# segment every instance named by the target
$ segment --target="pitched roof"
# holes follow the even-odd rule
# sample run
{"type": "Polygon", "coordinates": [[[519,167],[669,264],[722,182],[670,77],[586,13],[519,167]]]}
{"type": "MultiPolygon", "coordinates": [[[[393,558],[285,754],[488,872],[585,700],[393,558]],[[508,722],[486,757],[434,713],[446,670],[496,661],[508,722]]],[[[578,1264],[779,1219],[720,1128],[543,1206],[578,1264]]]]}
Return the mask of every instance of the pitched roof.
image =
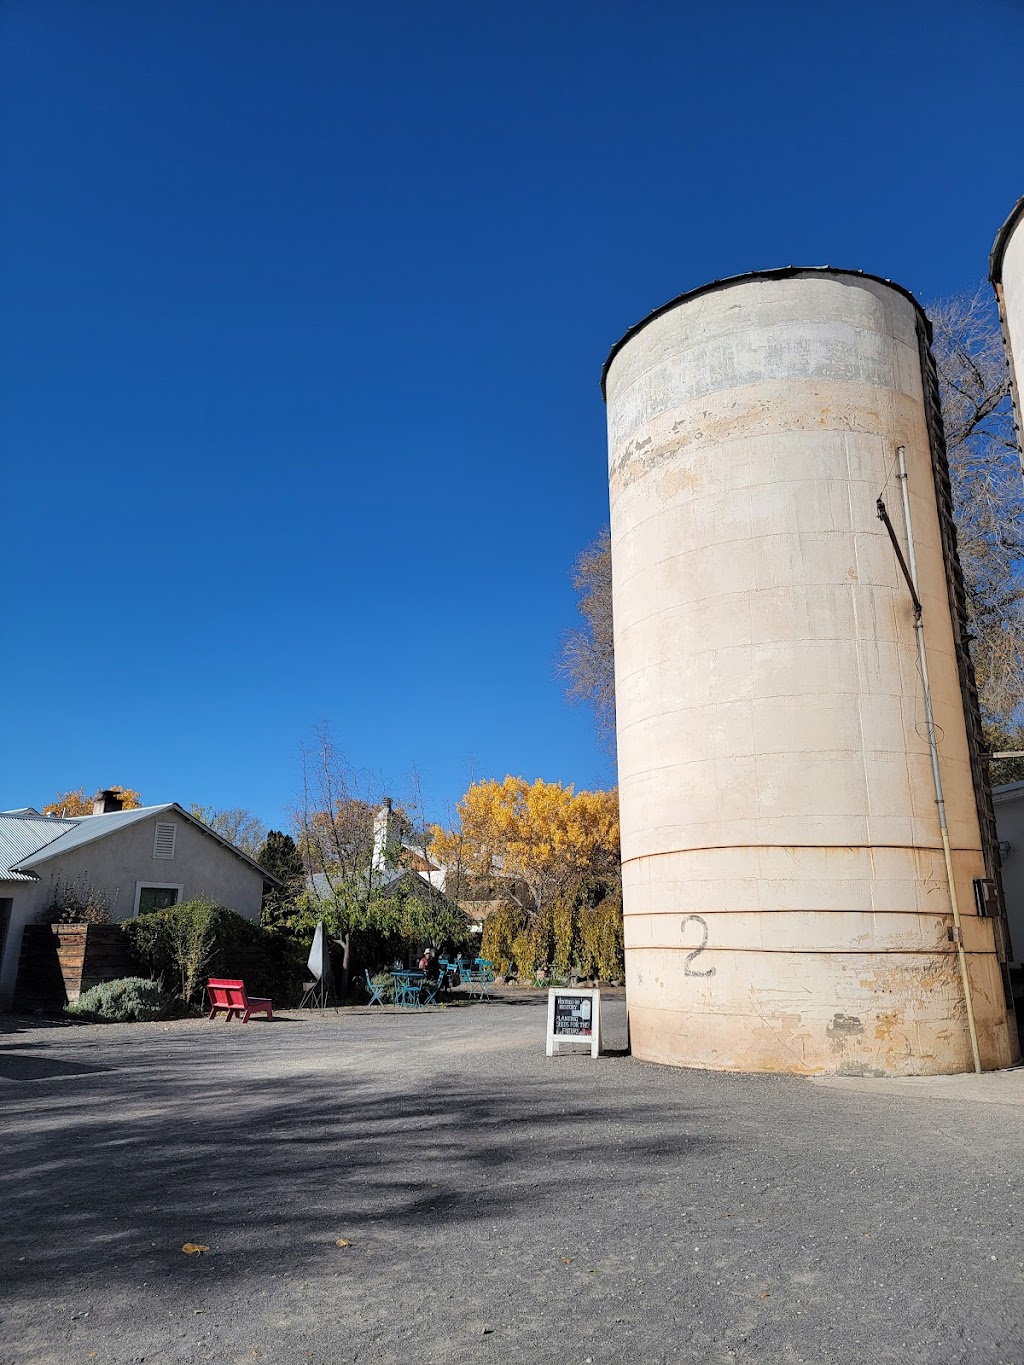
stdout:
{"type": "Polygon", "coordinates": [[[0,813],[0,880],[34,881],[33,876],[11,870],[24,859],[36,853],[46,845],[57,840],[74,827],[76,822],[65,818],[45,817],[35,812],[28,814],[13,811],[0,813]]]}
{"type": "Polygon", "coordinates": [[[18,870],[30,870],[38,864],[94,841],[154,815],[175,809],[174,803],[151,807],[143,807],[97,815],[78,817],[63,822],[71,827],[57,839],[50,841],[18,862],[18,870]]]}
{"type": "Polygon", "coordinates": [[[0,841],[6,838],[13,855],[5,861],[3,849],[8,845],[0,842],[0,877],[16,880],[33,880],[32,869],[53,858],[114,833],[130,825],[159,815],[172,813],[197,827],[259,873],[267,881],[280,885],[279,880],[241,850],[175,803],[165,804],[73,818],[30,817],[0,813],[0,841]],[[21,825],[37,827],[32,830],[19,831],[21,825]]]}

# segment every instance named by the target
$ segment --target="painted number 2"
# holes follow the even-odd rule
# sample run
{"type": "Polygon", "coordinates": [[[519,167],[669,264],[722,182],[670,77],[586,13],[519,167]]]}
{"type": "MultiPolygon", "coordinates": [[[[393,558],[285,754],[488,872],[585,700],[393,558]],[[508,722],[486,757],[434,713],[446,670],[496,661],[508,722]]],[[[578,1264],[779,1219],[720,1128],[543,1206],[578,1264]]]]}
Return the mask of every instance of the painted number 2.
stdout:
{"type": "Polygon", "coordinates": [[[701,915],[691,914],[683,918],[681,925],[681,933],[685,936],[687,927],[690,922],[694,922],[700,926],[702,933],[702,939],[698,946],[687,954],[684,963],[684,972],[685,976],[706,978],[715,975],[717,969],[713,966],[704,970],[693,970],[691,964],[695,958],[703,952],[707,945],[708,935],[708,926],[706,921],[701,915]]]}

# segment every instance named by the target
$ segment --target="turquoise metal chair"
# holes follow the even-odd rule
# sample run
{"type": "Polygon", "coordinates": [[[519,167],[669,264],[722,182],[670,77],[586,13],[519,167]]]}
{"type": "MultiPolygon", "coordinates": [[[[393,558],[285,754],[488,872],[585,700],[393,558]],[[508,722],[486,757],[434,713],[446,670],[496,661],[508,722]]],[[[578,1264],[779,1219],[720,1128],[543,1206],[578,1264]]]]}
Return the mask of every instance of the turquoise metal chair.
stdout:
{"type": "Polygon", "coordinates": [[[370,997],[369,1004],[378,1004],[382,1006],[386,1004],[381,994],[381,988],[374,984],[370,976],[368,969],[364,969],[365,973],[366,984],[370,997]]]}

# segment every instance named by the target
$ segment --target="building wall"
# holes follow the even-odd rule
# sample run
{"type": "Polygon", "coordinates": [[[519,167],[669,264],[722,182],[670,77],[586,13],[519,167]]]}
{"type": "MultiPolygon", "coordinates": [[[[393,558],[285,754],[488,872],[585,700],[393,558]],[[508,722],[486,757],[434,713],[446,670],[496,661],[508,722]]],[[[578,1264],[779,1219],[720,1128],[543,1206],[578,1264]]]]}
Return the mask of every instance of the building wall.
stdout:
{"type": "Polygon", "coordinates": [[[652,1060],[727,1069],[912,1074],[966,1070],[972,1066],[929,759],[910,598],[875,503],[881,493],[906,545],[895,449],[905,445],[931,678],[956,875],[984,1066],[1004,1066],[1015,1058],[991,923],[975,915],[972,880],[984,871],[925,416],[917,312],[906,296],[882,283],[835,271],[746,279],[682,300],[638,330],[613,357],[607,376],[618,739],[628,998],[633,1051],[652,1060]]]}
{"type": "Polygon", "coordinates": [[[9,1009],[15,983],[22,927],[51,902],[58,884],[72,885],[99,898],[116,922],[134,915],[137,883],[180,885],[179,902],[204,895],[253,921],[258,920],[262,903],[263,875],[183,817],[164,811],[55,858],[36,868],[38,883],[0,882],[0,895],[14,897],[14,907],[0,969],[0,1009],[9,1009]],[[156,822],[176,824],[175,854],[171,860],[152,857],[156,822]]]}
{"type": "Polygon", "coordinates": [[[9,1010],[13,997],[21,946],[21,936],[24,925],[32,922],[41,905],[40,896],[43,889],[38,882],[12,881],[0,881],[0,898],[11,899],[13,903],[6,934],[0,945],[0,1010],[9,1010]]]}

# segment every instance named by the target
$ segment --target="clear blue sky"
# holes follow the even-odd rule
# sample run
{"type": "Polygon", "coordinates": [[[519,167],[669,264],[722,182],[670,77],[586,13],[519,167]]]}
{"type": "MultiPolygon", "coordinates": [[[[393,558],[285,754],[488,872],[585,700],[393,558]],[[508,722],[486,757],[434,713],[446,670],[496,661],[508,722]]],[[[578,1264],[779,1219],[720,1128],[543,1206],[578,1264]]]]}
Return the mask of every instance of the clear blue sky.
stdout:
{"type": "Polygon", "coordinates": [[[349,757],[400,796],[414,764],[439,818],[474,776],[520,774],[594,785],[611,777],[586,714],[567,707],[553,668],[561,633],[575,618],[570,563],[607,517],[604,415],[597,379],[608,348],[632,322],[679,291],[734,272],[789,263],[853,266],[894,278],[925,300],[981,280],[994,232],[1024,187],[1024,6],[1017,0],[862,0],[858,5],[517,0],[515,5],[274,0],[6,0],[0,8],[0,240],[4,630],[0,807],[46,802],[57,788],[127,783],[154,801],[246,806],[278,825],[298,792],[298,749],[325,718],[349,757]]]}

